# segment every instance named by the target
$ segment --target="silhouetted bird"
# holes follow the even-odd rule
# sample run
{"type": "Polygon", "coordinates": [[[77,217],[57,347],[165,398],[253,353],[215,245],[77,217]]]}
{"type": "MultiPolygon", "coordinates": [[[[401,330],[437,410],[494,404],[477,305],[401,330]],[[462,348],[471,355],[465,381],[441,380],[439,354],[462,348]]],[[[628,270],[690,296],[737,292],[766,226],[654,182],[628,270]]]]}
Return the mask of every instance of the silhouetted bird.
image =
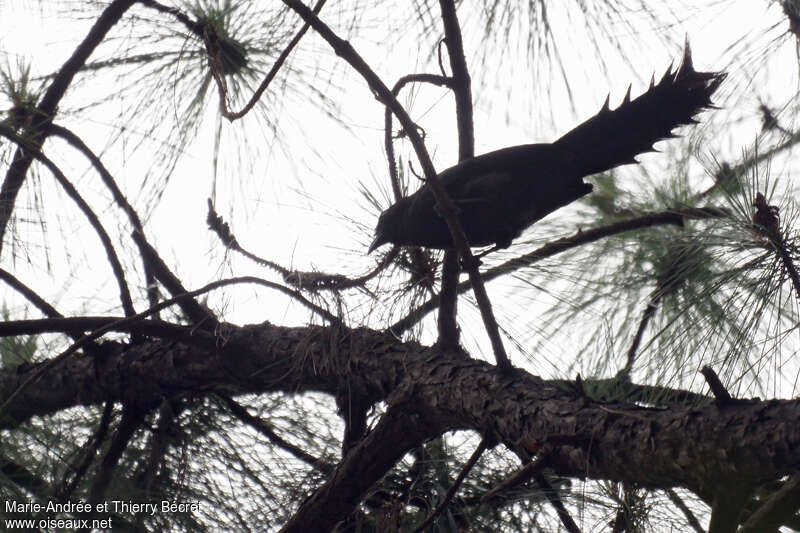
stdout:
{"type": "MultiPolygon", "coordinates": [[[[725,73],[698,72],[693,69],[690,49],[687,42],[682,63],[676,72],[670,67],[657,84],[652,81],[648,90],[634,100],[630,100],[630,86],[619,108],[610,110],[608,97],[600,112],[551,144],[532,144],[509,147],[466,160],[440,173],[438,177],[459,211],[458,216],[470,246],[494,245],[504,249],[529,226],[557,209],[578,199],[592,191],[592,186],[581,178],[625,164],[637,162],[635,156],[653,150],[654,142],[675,136],[670,132],[678,126],[697,122],[692,118],[705,108],[712,108],[711,97],[725,77],[725,73]]],[[[436,209],[436,202],[428,186],[424,186],[411,196],[403,198],[384,211],[379,218],[370,252],[385,243],[443,249],[452,247],[452,239],[447,225],[436,209]]]]}

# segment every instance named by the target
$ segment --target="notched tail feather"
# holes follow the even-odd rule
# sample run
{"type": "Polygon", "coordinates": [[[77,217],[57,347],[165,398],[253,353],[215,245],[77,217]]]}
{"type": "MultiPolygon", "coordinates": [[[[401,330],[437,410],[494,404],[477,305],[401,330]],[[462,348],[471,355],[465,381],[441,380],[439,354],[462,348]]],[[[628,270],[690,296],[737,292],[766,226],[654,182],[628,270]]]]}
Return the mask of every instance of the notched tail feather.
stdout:
{"type": "Polygon", "coordinates": [[[676,137],[672,132],[677,126],[698,123],[693,117],[703,110],[715,108],[711,99],[714,93],[725,78],[725,73],[695,71],[693,66],[690,47],[687,40],[681,65],[674,72],[672,65],[656,84],[653,76],[648,90],[635,99],[630,100],[630,86],[620,106],[612,110],[609,105],[609,96],[598,113],[557,140],[555,144],[577,155],[582,168],[586,175],[604,171],[619,165],[636,162],[635,156],[653,150],[653,144],[660,140],[676,137]]]}

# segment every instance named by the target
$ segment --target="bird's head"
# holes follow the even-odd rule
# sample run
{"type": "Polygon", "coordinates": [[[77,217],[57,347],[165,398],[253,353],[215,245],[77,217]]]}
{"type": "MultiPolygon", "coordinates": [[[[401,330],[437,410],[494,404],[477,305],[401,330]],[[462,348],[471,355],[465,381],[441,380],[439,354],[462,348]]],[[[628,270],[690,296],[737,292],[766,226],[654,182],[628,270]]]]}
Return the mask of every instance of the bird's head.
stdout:
{"type": "Polygon", "coordinates": [[[402,211],[398,208],[398,204],[394,204],[387,209],[380,215],[375,230],[375,236],[367,252],[370,253],[384,244],[391,243],[400,244],[397,239],[402,217],[402,211]]]}

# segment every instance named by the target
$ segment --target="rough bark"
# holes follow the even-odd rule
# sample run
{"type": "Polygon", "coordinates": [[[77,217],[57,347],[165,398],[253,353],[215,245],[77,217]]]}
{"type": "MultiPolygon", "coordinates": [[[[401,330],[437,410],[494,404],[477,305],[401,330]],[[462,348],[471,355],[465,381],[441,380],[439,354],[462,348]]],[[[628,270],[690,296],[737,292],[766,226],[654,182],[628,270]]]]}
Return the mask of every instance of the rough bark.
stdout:
{"type": "MultiPolygon", "coordinates": [[[[545,444],[552,449],[547,464],[558,474],[574,477],[613,480],[653,488],[686,487],[702,495],[713,494],[719,482],[754,484],[777,479],[796,470],[800,462],[800,401],[779,400],[742,402],[727,406],[645,408],[623,403],[600,403],[519,370],[505,377],[490,363],[466,359],[448,359],[434,349],[411,342],[403,343],[389,335],[371,330],[330,327],[279,327],[267,323],[242,327],[226,326],[215,339],[203,334],[189,343],[181,341],[153,341],[132,345],[106,341],[102,358],[77,353],[56,365],[18,394],[3,411],[0,427],[11,428],[35,416],[50,414],[72,406],[94,404],[108,399],[142,407],[157,406],[160,398],[182,391],[221,391],[231,393],[321,391],[336,395],[341,383],[357,381],[366,401],[389,401],[401,392],[407,414],[421,416],[440,433],[450,430],[469,429],[494,436],[513,449],[533,453],[545,444]]],[[[39,366],[27,365],[0,373],[0,398],[8,398],[39,366]]],[[[392,448],[385,465],[404,450],[392,448]]]]}

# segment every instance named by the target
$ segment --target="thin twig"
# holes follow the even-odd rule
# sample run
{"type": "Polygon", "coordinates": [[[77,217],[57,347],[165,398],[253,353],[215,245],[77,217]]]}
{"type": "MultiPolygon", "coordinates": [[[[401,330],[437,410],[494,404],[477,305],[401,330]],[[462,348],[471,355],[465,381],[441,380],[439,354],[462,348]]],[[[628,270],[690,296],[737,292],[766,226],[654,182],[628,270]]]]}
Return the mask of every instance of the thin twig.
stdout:
{"type": "Polygon", "coordinates": [[[715,182],[707,189],[697,194],[694,199],[696,201],[706,198],[714,193],[718,188],[723,187],[731,180],[737,179],[751,169],[765,161],[767,161],[777,154],[792,147],[800,142],[800,131],[791,134],[785,142],[765,152],[759,152],[757,156],[745,159],[734,166],[731,166],[727,163],[722,163],[718,171],[714,176],[715,182]]]}
{"type": "MultiPolygon", "coordinates": [[[[142,258],[149,266],[155,276],[173,297],[189,292],[183,285],[180,279],[169,269],[163,260],[139,230],[134,230],[131,235],[134,242],[138,247],[142,258]]],[[[185,298],[177,302],[179,306],[191,322],[201,329],[212,331],[217,327],[218,321],[212,311],[192,298],[185,298]]]]}
{"type": "Polygon", "coordinates": [[[483,437],[479,444],[461,470],[446,494],[442,501],[434,510],[412,533],[420,533],[431,524],[448,506],[466,477],[489,446],[490,439],[483,437]]]}
{"type": "MultiPolygon", "coordinates": [[[[137,230],[144,236],[144,229],[141,221],[136,211],[119,188],[114,178],[99,158],[84,142],[80,137],[70,130],[60,125],[53,123],[47,127],[48,134],[62,138],[86,157],[97,172],[103,182],[110,191],[115,202],[126,214],[133,228],[137,230]]],[[[143,259],[143,265],[149,305],[152,306],[158,304],[158,289],[155,277],[149,262],[143,259]]]]}
{"type": "Polygon", "coordinates": [[[20,148],[24,148],[27,154],[39,161],[52,173],[56,180],[88,220],[100,239],[119,287],[121,303],[127,317],[136,314],[125,277],[125,272],[117,255],[110,237],[96,215],[74,186],[55,163],[46,156],[34,145],[27,143],[8,127],[2,126],[0,130],[0,134],[17,143],[20,148]]]}
{"type": "MultiPolygon", "coordinates": [[[[395,201],[399,200],[403,197],[403,193],[398,174],[393,142],[394,138],[392,123],[393,116],[391,108],[386,105],[384,121],[384,144],[387,156],[390,178],[395,201]]],[[[392,93],[395,97],[399,96],[400,92],[407,84],[414,83],[427,83],[440,86],[451,86],[452,82],[451,78],[446,77],[434,74],[418,73],[403,76],[396,82],[392,89],[392,93]]]]}
{"type": "Polygon", "coordinates": [[[689,508],[683,500],[672,488],[664,490],[670,500],[684,515],[689,525],[694,529],[696,533],[705,533],[705,528],[703,528],[693,511],[689,508]]]}
{"type": "Polygon", "coordinates": [[[357,287],[363,287],[365,283],[374,277],[388,266],[398,253],[397,246],[383,258],[373,270],[356,278],[349,278],[340,274],[331,274],[320,272],[306,272],[288,269],[277,263],[260,257],[250,252],[241,246],[229,226],[215,210],[212,201],[208,199],[207,225],[218,236],[225,246],[262,266],[269,268],[279,273],[283,278],[285,282],[300,290],[315,292],[322,290],[339,291],[357,287]]]}
{"type": "Polygon", "coordinates": [[[640,344],[647,326],[657,310],[662,294],[660,293],[654,293],[651,297],[643,313],[633,340],[627,354],[626,365],[618,372],[617,377],[629,378],[631,373],[640,344]]]}
{"type": "Polygon", "coordinates": [[[273,444],[288,452],[295,457],[323,473],[328,474],[333,471],[334,466],[324,460],[309,453],[302,448],[287,441],[277,434],[271,425],[262,419],[252,415],[248,412],[247,408],[239,403],[229,396],[219,393],[216,394],[234,416],[263,435],[273,444]]]}
{"type": "Polygon", "coordinates": [[[536,472],[533,477],[537,483],[542,489],[546,497],[555,510],[566,530],[570,533],[581,533],[580,529],[569,513],[564,504],[557,489],[552,486],[542,472],[536,472]]]}
{"type": "MultiPolygon", "coordinates": [[[[250,112],[274,79],[292,52],[310,27],[307,22],[300,29],[277,58],[274,64],[248,102],[240,111],[233,112],[228,108],[227,97],[227,90],[222,73],[218,71],[213,74],[217,84],[220,100],[221,114],[232,122],[243,117],[250,112]]],[[[154,0],[142,0],[142,4],[161,12],[170,14],[182,23],[198,38],[205,41],[206,36],[202,25],[189,17],[178,8],[166,6],[154,0]]],[[[315,15],[319,13],[327,0],[319,0],[313,9],[315,15]]]]}
{"type": "MultiPolygon", "coordinates": [[[[60,101],[66,92],[74,77],[83,66],[88,58],[110,30],[137,0],[114,0],[102,12],[84,39],[58,71],[34,112],[35,122],[23,133],[22,138],[34,139],[35,146],[39,149],[44,141],[43,126],[53,117],[60,101]]],[[[35,155],[26,144],[18,146],[0,189],[0,251],[17,196],[35,155]]]]}
{"type": "Polygon", "coordinates": [[[538,454],[534,460],[527,463],[519,470],[507,478],[480,497],[480,503],[491,501],[500,494],[516,487],[524,483],[530,479],[536,474],[540,472],[546,465],[548,453],[543,452],[538,454]]]}
{"type": "Polygon", "coordinates": [[[88,441],[81,446],[80,451],[79,461],[77,465],[72,465],[67,473],[73,473],[72,479],[67,482],[66,475],[62,485],[62,490],[58,493],[57,498],[62,501],[67,501],[84,477],[104,441],[109,429],[112,417],[114,401],[106,401],[100,421],[97,428],[88,441]]]}
{"type": "MultiPolygon", "coordinates": [[[[226,98],[221,93],[221,114],[231,122],[241,118],[253,108],[275,77],[287,59],[290,54],[305,34],[309,28],[309,24],[305,23],[281,53],[247,104],[239,112],[233,112],[228,109],[226,98]]],[[[315,14],[319,13],[327,0],[319,0],[312,10],[315,14]]]]}
{"type": "MultiPolygon", "coordinates": [[[[386,105],[384,121],[384,142],[391,184],[395,201],[400,200],[404,194],[399,178],[394,148],[393,121],[393,115],[391,109],[386,105]]],[[[402,76],[395,84],[392,89],[392,94],[397,98],[405,85],[412,83],[428,83],[440,86],[448,86],[452,83],[450,78],[434,74],[418,73],[402,76]]],[[[410,255],[413,267],[419,272],[424,272],[425,258],[423,254],[428,252],[424,252],[421,248],[415,247],[410,255]]],[[[436,295],[432,284],[424,284],[431,295],[436,295]]]]}

